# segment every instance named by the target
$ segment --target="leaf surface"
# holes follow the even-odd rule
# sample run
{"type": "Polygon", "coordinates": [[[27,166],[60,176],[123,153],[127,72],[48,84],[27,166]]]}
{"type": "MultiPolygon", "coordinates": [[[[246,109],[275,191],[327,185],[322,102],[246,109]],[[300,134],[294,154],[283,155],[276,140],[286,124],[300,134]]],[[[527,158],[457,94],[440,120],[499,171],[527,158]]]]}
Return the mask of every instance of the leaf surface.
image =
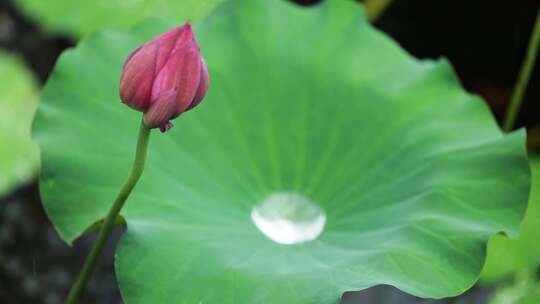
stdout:
{"type": "Polygon", "coordinates": [[[71,34],[80,37],[103,27],[126,30],[146,19],[151,17],[164,19],[176,25],[180,24],[188,20],[194,21],[206,16],[211,10],[224,0],[86,0],[82,1],[64,0],[15,0],[15,4],[26,14],[40,22],[48,29],[54,32],[71,34]]]}
{"type": "Polygon", "coordinates": [[[30,130],[33,115],[36,107],[37,87],[34,78],[20,59],[4,52],[0,52],[0,196],[7,194],[22,183],[27,182],[36,176],[39,164],[38,147],[31,141],[30,130]]]}

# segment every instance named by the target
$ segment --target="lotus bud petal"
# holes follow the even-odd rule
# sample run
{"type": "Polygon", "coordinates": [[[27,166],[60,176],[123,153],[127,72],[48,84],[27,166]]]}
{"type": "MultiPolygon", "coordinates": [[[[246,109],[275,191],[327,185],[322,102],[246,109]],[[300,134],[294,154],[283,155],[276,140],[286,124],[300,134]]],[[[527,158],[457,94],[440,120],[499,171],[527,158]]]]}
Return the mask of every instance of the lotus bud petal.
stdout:
{"type": "Polygon", "coordinates": [[[171,118],[170,113],[175,111],[175,104],[176,92],[172,91],[163,94],[158,98],[156,100],[143,115],[144,122],[148,127],[152,128],[156,128],[164,126],[168,123],[171,118]]]}
{"type": "Polygon", "coordinates": [[[155,61],[158,50],[158,44],[153,42],[144,45],[134,50],[128,57],[124,65],[124,68],[120,84],[120,90],[121,100],[126,104],[136,110],[143,111],[149,107],[155,69],[155,61]]]}
{"type": "Polygon", "coordinates": [[[120,83],[120,96],[122,101],[132,108],[144,113],[144,123],[151,128],[159,128],[164,132],[172,127],[171,120],[200,103],[206,94],[209,82],[208,69],[201,55],[190,24],[186,22],[184,26],[176,28],[158,36],[134,50],[128,57],[124,65],[120,83]]]}
{"type": "Polygon", "coordinates": [[[197,91],[200,82],[201,60],[198,48],[193,40],[192,41],[174,50],[165,64],[155,79],[152,90],[152,99],[157,99],[163,92],[176,91],[176,108],[175,117],[185,111],[193,100],[197,91]]]}
{"type": "Polygon", "coordinates": [[[209,75],[207,67],[205,62],[203,58],[201,61],[201,77],[198,89],[192,102],[186,111],[191,109],[198,105],[202,100],[205,96],[209,86],[209,75]]]}

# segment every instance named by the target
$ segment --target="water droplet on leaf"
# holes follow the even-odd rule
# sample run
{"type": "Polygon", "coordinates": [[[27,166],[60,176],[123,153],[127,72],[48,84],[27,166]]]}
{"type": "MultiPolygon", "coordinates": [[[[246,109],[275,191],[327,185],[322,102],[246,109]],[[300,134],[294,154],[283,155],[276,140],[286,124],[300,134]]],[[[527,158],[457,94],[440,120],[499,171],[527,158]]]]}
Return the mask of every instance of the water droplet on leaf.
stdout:
{"type": "Polygon", "coordinates": [[[277,243],[288,245],[302,243],[316,239],[322,233],[326,220],[326,216],[323,210],[307,197],[298,193],[290,192],[284,192],[280,193],[275,193],[269,196],[252,210],[251,217],[258,229],[266,236],[277,243]]]}

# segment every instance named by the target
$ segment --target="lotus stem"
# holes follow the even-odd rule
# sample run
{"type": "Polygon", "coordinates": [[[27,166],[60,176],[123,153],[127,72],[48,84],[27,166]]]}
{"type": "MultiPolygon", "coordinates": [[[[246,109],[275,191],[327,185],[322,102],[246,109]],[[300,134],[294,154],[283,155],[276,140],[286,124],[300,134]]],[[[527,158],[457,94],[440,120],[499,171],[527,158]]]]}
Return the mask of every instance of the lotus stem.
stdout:
{"type": "Polygon", "coordinates": [[[512,94],[509,107],[504,120],[503,129],[506,133],[513,129],[517,116],[521,107],[523,98],[527,88],[536,60],[540,38],[540,9],[537,14],[533,32],[529,42],[526,54],[516,83],[512,94]]]}
{"type": "Polygon", "coordinates": [[[94,244],[89,254],[86,258],[80,272],[65,301],[66,304],[75,304],[83,293],[94,269],[97,261],[115,225],[116,220],[128,197],[137,183],[143,171],[146,159],[148,142],[149,142],[150,129],[141,121],[138,138],[134,163],[126,180],[117,196],[102,225],[97,239],[94,244]]]}

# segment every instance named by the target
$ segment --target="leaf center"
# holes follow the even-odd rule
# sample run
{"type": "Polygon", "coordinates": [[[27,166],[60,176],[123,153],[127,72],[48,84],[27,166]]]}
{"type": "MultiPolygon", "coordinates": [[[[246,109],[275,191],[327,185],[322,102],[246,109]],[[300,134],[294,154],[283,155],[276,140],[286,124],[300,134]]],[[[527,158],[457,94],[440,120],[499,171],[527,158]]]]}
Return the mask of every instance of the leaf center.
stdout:
{"type": "Polygon", "coordinates": [[[259,204],[254,207],[251,213],[251,218],[258,229],[267,237],[276,243],[288,245],[302,243],[316,239],[322,232],[324,228],[326,220],[326,216],[323,210],[319,207],[310,199],[302,194],[291,192],[280,192],[271,194],[259,204]]]}

